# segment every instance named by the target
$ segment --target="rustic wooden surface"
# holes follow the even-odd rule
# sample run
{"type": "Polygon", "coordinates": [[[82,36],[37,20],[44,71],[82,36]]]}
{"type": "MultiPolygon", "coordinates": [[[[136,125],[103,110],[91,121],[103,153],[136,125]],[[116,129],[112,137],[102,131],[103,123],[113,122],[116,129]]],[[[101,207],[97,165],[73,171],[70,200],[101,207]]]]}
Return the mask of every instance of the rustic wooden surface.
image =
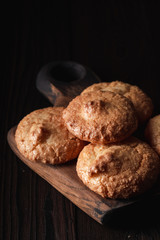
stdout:
{"type": "Polygon", "coordinates": [[[100,1],[96,2],[86,1],[52,1],[48,0],[42,3],[38,1],[25,0],[17,4],[15,0],[11,4],[7,3],[2,10],[2,28],[1,37],[3,41],[1,45],[2,51],[2,57],[0,107],[1,117],[0,129],[1,133],[0,142],[0,239],[39,240],[49,239],[64,240],[81,239],[132,240],[160,240],[160,212],[159,199],[126,209],[111,216],[110,220],[104,227],[84,213],[44,180],[31,170],[14,155],[7,143],[7,133],[10,128],[15,125],[27,114],[36,109],[49,106],[49,102],[36,90],[35,79],[41,67],[51,61],[64,60],[72,60],[86,65],[90,68],[105,81],[109,81],[117,79],[126,81],[140,86],[153,98],[155,106],[155,114],[160,112],[160,105],[158,84],[159,80],[158,45],[158,22],[159,18],[158,5],[153,1],[148,2],[140,1],[100,1]]]}
{"type": "Polygon", "coordinates": [[[103,198],[97,194],[87,188],[80,180],[77,175],[76,170],[76,159],[70,162],[64,164],[53,166],[47,164],[43,164],[36,162],[31,162],[20,153],[17,148],[15,140],[15,133],[16,127],[14,127],[9,130],[7,137],[8,142],[11,148],[16,155],[20,159],[30,168],[60,192],[72,202],[90,216],[94,219],[101,224],[104,224],[104,222],[108,221],[108,215],[109,215],[123,207],[125,207],[137,202],[138,201],[146,201],[146,197],[151,197],[149,198],[155,197],[155,193],[156,195],[160,195],[160,188],[152,193],[148,192],[146,196],[141,197],[141,196],[134,199],[126,200],[115,200],[111,199],[103,198]]]}

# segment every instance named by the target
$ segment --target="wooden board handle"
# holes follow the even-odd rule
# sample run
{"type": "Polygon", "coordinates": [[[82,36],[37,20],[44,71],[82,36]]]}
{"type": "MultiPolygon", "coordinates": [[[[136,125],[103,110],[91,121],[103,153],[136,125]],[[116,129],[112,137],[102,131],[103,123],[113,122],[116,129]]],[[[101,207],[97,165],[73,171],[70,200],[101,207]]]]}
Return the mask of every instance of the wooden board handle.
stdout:
{"type": "Polygon", "coordinates": [[[72,99],[81,93],[85,88],[94,83],[96,83],[100,82],[100,78],[92,71],[88,68],[78,63],[70,61],[59,61],[55,62],[52,62],[44,66],[40,71],[37,76],[36,82],[36,86],[39,91],[55,106],[66,106],[71,100],[72,99]]]}

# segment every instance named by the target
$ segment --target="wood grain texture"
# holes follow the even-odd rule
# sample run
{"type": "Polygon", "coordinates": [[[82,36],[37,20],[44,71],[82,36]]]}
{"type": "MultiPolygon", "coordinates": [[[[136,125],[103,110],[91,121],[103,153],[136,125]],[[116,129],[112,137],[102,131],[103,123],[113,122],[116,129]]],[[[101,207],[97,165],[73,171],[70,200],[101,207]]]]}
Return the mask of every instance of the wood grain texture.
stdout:
{"type": "Polygon", "coordinates": [[[1,37],[2,41],[1,48],[3,65],[1,70],[0,121],[0,240],[80,240],[136,240],[160,240],[160,210],[159,199],[153,201],[149,200],[138,206],[126,208],[112,216],[106,225],[99,224],[73,204],[65,197],[17,158],[8,145],[7,140],[7,134],[10,128],[18,123],[28,113],[39,108],[48,107],[50,103],[36,90],[35,81],[38,73],[42,66],[52,61],[63,60],[70,60],[78,62],[87,66],[95,72],[104,81],[119,79],[137,85],[147,92],[153,99],[155,107],[154,114],[159,113],[160,106],[159,95],[159,55],[158,51],[159,45],[159,5],[154,1],[99,1],[95,2],[87,1],[68,0],[54,1],[49,0],[41,2],[36,0],[26,0],[19,2],[15,1],[10,3],[6,2],[2,3],[2,22],[1,37]]]}

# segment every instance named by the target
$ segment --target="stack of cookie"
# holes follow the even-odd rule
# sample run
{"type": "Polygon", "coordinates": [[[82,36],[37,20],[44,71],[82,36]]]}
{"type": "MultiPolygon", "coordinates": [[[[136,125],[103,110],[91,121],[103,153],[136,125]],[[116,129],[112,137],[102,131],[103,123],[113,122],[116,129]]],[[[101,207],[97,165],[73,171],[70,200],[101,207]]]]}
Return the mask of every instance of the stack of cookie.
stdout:
{"type": "Polygon", "coordinates": [[[146,143],[132,136],[136,129],[149,119],[153,110],[153,105],[151,100],[139,87],[118,81],[108,83],[100,83],[92,85],[83,91],[80,95],[73,99],[65,109],[60,107],[51,107],[35,111],[26,116],[19,124],[16,131],[15,137],[18,149],[22,154],[30,160],[53,164],[63,163],[78,157],[76,169],[79,177],[87,187],[104,197],[115,198],[129,198],[142,193],[149,189],[156,181],[160,172],[160,161],[156,152],[146,143]]]}

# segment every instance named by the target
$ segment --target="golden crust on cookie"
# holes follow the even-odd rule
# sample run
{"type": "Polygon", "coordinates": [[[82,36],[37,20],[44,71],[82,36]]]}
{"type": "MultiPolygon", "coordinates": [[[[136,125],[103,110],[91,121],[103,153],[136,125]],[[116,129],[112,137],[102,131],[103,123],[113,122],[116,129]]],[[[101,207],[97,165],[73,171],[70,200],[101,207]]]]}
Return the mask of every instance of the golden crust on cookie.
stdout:
{"type": "Polygon", "coordinates": [[[19,150],[25,157],[32,161],[36,161],[45,163],[56,164],[63,163],[76,158],[84,146],[84,142],[80,140],[70,133],[65,126],[63,122],[62,115],[63,107],[49,107],[42,109],[36,110],[26,116],[22,119],[18,125],[15,135],[15,139],[19,150]]]}
{"type": "Polygon", "coordinates": [[[129,198],[140,194],[144,192],[150,188],[156,181],[160,171],[160,159],[156,153],[148,144],[141,141],[131,136],[130,138],[120,143],[105,145],[98,145],[90,144],[84,147],[84,148],[79,155],[76,168],[78,176],[83,182],[89,188],[103,197],[107,197],[115,199],[122,198],[129,198]]]}
{"type": "Polygon", "coordinates": [[[153,147],[156,152],[160,155],[160,115],[158,115],[150,119],[148,123],[147,124],[145,131],[145,136],[149,144],[153,147]]]}
{"type": "Polygon", "coordinates": [[[82,140],[88,141],[94,143],[99,143],[104,144],[119,141],[124,139],[132,134],[136,130],[137,126],[137,118],[134,107],[130,101],[125,97],[119,94],[113,92],[107,91],[106,92],[100,91],[94,91],[92,92],[85,93],[82,95],[78,96],[71,101],[67,107],[63,112],[63,117],[66,125],[69,131],[82,140]]]}
{"type": "Polygon", "coordinates": [[[112,91],[121,94],[131,100],[134,106],[137,113],[138,118],[140,122],[143,122],[147,120],[152,115],[153,109],[153,104],[151,98],[148,97],[146,93],[145,93],[137,86],[126,83],[119,81],[114,81],[112,82],[103,82],[95,84],[92,85],[85,89],[81,94],[91,91],[95,91],[99,90],[106,91],[112,91]]]}

